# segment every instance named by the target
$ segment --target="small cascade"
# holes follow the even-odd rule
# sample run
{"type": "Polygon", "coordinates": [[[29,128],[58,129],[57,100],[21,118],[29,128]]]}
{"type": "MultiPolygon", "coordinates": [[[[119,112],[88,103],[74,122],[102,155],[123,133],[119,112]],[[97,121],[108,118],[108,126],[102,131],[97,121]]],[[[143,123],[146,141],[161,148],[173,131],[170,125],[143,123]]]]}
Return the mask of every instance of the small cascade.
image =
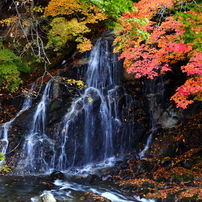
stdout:
{"type": "MultiPolygon", "coordinates": [[[[55,180],[54,183],[55,187],[57,187],[56,189],[48,190],[43,191],[43,192],[40,197],[41,199],[43,195],[49,194],[52,196],[54,196],[55,200],[60,201],[69,201],[73,202],[86,201],[86,202],[91,201],[100,201],[121,202],[154,202],[157,200],[147,199],[137,196],[128,196],[117,189],[110,186],[93,184],[87,185],[69,180],[64,181],[60,180],[55,180]],[[88,193],[92,193],[98,196],[101,196],[105,198],[102,198],[92,199],[92,197],[88,197],[88,193]]],[[[38,202],[39,200],[38,201],[39,196],[36,196],[31,198],[31,202],[38,202]]]]}
{"type": "Polygon", "coordinates": [[[161,116],[162,110],[164,108],[163,104],[164,105],[163,101],[164,99],[164,92],[165,88],[164,87],[164,83],[163,76],[158,76],[158,77],[152,80],[146,80],[145,83],[145,87],[144,92],[146,96],[149,103],[150,115],[150,124],[151,132],[148,138],[145,146],[142,151],[138,154],[139,158],[143,158],[145,157],[145,153],[149,148],[151,144],[153,136],[153,133],[156,129],[156,125],[158,121],[161,116]]]}
{"type": "Polygon", "coordinates": [[[50,101],[51,89],[52,84],[53,80],[50,80],[46,85],[44,92],[41,99],[36,108],[36,111],[33,117],[33,119],[31,123],[30,129],[23,145],[21,161],[18,163],[17,170],[21,168],[18,168],[22,166],[24,167],[24,172],[32,173],[39,172],[40,168],[40,172],[44,172],[48,170],[50,165],[47,163],[50,162],[46,157],[46,152],[55,150],[54,149],[54,145],[52,141],[46,134],[46,109],[49,102],[50,101]]]}
{"type": "MultiPolygon", "coordinates": [[[[0,126],[0,139],[1,143],[0,148],[0,152],[4,155],[5,155],[8,147],[9,142],[8,139],[8,133],[11,126],[14,120],[21,114],[30,107],[31,107],[32,103],[32,99],[31,95],[28,94],[25,98],[23,104],[22,109],[18,112],[16,116],[8,122],[5,123],[0,126]]],[[[35,84],[33,84],[30,89],[31,92],[34,88],[35,84]]],[[[0,165],[4,162],[2,161],[1,163],[0,161],[0,165]]]]}
{"type": "Polygon", "coordinates": [[[138,155],[139,158],[141,159],[145,157],[145,152],[148,150],[150,145],[152,141],[153,133],[150,133],[150,134],[147,140],[146,144],[144,148],[138,155]]]}
{"type": "Polygon", "coordinates": [[[0,133],[1,145],[1,149],[0,151],[4,156],[5,154],[6,153],[9,141],[8,140],[8,133],[10,126],[11,125],[13,120],[10,121],[5,123],[1,126],[0,133]]]}

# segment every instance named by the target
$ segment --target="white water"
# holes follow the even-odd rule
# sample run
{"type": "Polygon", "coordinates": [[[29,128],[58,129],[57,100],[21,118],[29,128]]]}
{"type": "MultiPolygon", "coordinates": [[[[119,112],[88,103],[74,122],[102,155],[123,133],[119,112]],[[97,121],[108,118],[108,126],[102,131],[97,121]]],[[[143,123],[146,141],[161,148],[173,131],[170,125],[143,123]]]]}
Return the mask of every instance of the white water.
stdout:
{"type": "Polygon", "coordinates": [[[96,43],[90,54],[88,67],[85,76],[85,84],[87,84],[87,88],[81,92],[81,97],[73,98],[71,104],[63,118],[55,129],[54,133],[50,135],[50,131],[47,127],[48,108],[54,96],[53,79],[50,80],[46,85],[41,99],[35,107],[35,112],[31,120],[27,134],[22,134],[26,137],[14,171],[17,175],[28,174],[38,174],[49,173],[55,170],[65,171],[68,172],[74,166],[82,172],[89,171],[96,167],[101,166],[105,167],[111,165],[115,162],[113,157],[117,155],[120,159],[123,154],[130,151],[132,142],[131,138],[134,136],[134,128],[132,124],[123,123],[122,120],[127,118],[128,108],[132,106],[133,101],[131,96],[127,95],[120,83],[119,75],[121,65],[117,60],[117,55],[110,53],[109,42],[103,39],[99,39],[96,43]],[[122,107],[125,112],[122,112],[122,107]]]}
{"type": "Polygon", "coordinates": [[[150,122],[151,127],[151,131],[150,135],[149,135],[146,143],[145,146],[142,151],[138,154],[139,158],[144,158],[145,156],[146,151],[148,150],[152,142],[153,134],[153,133],[156,129],[155,123],[156,124],[159,118],[161,118],[161,111],[163,108],[164,92],[165,88],[163,78],[164,77],[160,76],[152,80],[149,80],[149,85],[147,84],[149,86],[145,86],[145,93],[149,103],[150,114],[150,118],[151,124],[150,122]],[[160,80],[159,82],[157,81],[160,80]]]}
{"type": "MultiPolygon", "coordinates": [[[[11,126],[14,120],[19,116],[32,105],[32,97],[29,93],[25,98],[23,104],[22,109],[18,112],[14,118],[7,122],[1,125],[0,126],[0,139],[1,143],[0,152],[4,155],[5,155],[8,147],[9,142],[8,139],[8,133],[11,126]]],[[[34,88],[35,84],[33,84],[30,89],[31,92],[34,88]]],[[[0,166],[2,166],[3,162],[4,161],[0,161],[0,166]]]]}
{"type": "Polygon", "coordinates": [[[146,144],[144,148],[138,155],[140,159],[145,157],[145,152],[149,149],[152,139],[153,134],[151,133],[148,138],[146,144]]]}
{"type": "MultiPolygon", "coordinates": [[[[141,198],[138,196],[131,196],[129,197],[125,196],[120,192],[119,191],[109,187],[100,186],[92,185],[85,185],[79,184],[75,182],[69,182],[60,180],[56,180],[53,184],[59,188],[52,190],[48,191],[44,191],[43,194],[46,193],[50,193],[54,196],[56,200],[74,202],[83,201],[83,197],[87,191],[88,192],[95,194],[99,196],[102,196],[108,199],[112,202],[134,202],[132,201],[141,202],[155,202],[155,200],[152,200],[141,198]]],[[[37,197],[35,197],[31,198],[32,202],[38,202],[37,197]]]]}
{"type": "MultiPolygon", "coordinates": [[[[130,148],[129,146],[130,142],[129,137],[130,136],[124,128],[120,118],[121,114],[118,112],[118,108],[120,97],[117,92],[121,89],[118,73],[119,69],[116,55],[109,53],[108,41],[99,39],[96,43],[90,54],[89,63],[85,78],[85,83],[87,87],[79,98],[73,101],[68,113],[65,115],[61,124],[58,128],[61,142],[61,149],[59,154],[56,155],[60,157],[55,160],[56,170],[65,170],[69,167],[80,166],[91,167],[91,163],[97,161],[103,161],[108,158],[113,157],[118,150],[121,152],[130,148]],[[114,148],[116,144],[121,146],[117,149],[114,148]],[[83,125],[80,130],[75,130],[81,125],[83,125]],[[67,153],[67,147],[71,147],[72,148],[67,153]],[[121,143],[113,143],[115,139],[121,143]],[[128,134],[128,137],[123,137],[128,134]],[[82,146],[84,150],[81,150],[82,146]]],[[[127,104],[133,103],[132,102],[128,95],[122,90],[127,100],[127,104]]],[[[128,126],[130,129],[132,126],[128,126]]]]}
{"type": "MultiPolygon", "coordinates": [[[[54,144],[52,140],[46,135],[46,112],[47,104],[49,103],[50,99],[51,86],[53,81],[51,79],[47,84],[46,86],[42,97],[36,108],[36,112],[33,117],[33,119],[30,125],[30,129],[26,138],[24,142],[22,152],[23,150],[22,157],[22,158],[18,163],[16,170],[20,169],[22,165],[24,167],[23,172],[27,172],[27,174],[32,173],[39,172],[45,172],[49,169],[50,165],[46,162],[45,157],[45,149],[54,150],[54,144]]],[[[21,170],[19,173],[20,174],[21,170]]]]}

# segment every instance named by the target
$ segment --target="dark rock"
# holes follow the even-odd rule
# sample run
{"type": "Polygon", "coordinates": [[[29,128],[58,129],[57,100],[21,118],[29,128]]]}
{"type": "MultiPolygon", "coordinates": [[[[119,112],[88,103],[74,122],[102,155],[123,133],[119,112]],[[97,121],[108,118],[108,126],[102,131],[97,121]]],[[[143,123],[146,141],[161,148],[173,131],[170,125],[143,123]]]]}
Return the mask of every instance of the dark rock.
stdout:
{"type": "Polygon", "coordinates": [[[182,177],[183,175],[183,181],[186,182],[193,182],[194,180],[194,176],[192,174],[188,173],[183,173],[182,177]]]}
{"type": "Polygon", "coordinates": [[[147,172],[149,172],[153,171],[154,167],[155,169],[155,164],[152,162],[145,160],[139,160],[136,165],[131,167],[132,170],[137,174],[141,174],[147,172]]]}
{"type": "Polygon", "coordinates": [[[127,169],[128,167],[128,163],[124,161],[119,161],[117,162],[116,162],[115,166],[118,166],[122,169],[127,169]]]}
{"type": "Polygon", "coordinates": [[[172,174],[171,175],[171,180],[175,182],[183,182],[183,178],[182,175],[178,175],[174,173],[172,174]]]}
{"type": "Polygon", "coordinates": [[[93,183],[97,181],[101,181],[100,177],[97,175],[93,174],[91,175],[92,174],[88,175],[85,181],[85,185],[93,184],[93,183]]]}
{"type": "Polygon", "coordinates": [[[170,194],[172,193],[168,194],[165,200],[162,201],[166,202],[172,202],[176,201],[176,193],[174,193],[170,194]]]}
{"type": "Polygon", "coordinates": [[[155,180],[158,182],[169,182],[170,180],[165,177],[159,177],[155,180]]]}
{"type": "Polygon", "coordinates": [[[190,159],[186,159],[184,160],[183,160],[181,164],[183,165],[181,166],[187,169],[191,169],[193,165],[193,161],[190,159]]]}
{"type": "Polygon", "coordinates": [[[128,176],[131,176],[132,178],[133,174],[133,170],[132,172],[131,169],[123,169],[121,170],[120,170],[119,174],[121,178],[122,180],[122,178],[127,179],[124,177],[128,176]]]}
{"type": "Polygon", "coordinates": [[[114,175],[118,174],[118,173],[121,168],[117,166],[112,167],[109,171],[112,175],[114,175]]]}
{"type": "Polygon", "coordinates": [[[198,157],[194,158],[194,162],[192,162],[196,164],[201,162],[201,156],[196,156],[198,157]]]}
{"type": "Polygon", "coordinates": [[[198,202],[202,200],[197,200],[197,196],[192,196],[194,197],[184,197],[178,201],[181,202],[194,202],[198,201],[198,202]]]}
{"type": "Polygon", "coordinates": [[[138,190],[138,186],[130,184],[126,184],[122,186],[122,191],[127,192],[133,192],[138,190]]]}
{"type": "Polygon", "coordinates": [[[60,179],[60,180],[64,179],[64,174],[62,172],[58,171],[53,171],[50,176],[52,180],[60,179]]]}
{"type": "Polygon", "coordinates": [[[185,186],[194,186],[194,182],[187,182],[189,183],[184,183],[185,186]]]}
{"type": "Polygon", "coordinates": [[[127,173],[121,177],[121,179],[126,180],[132,179],[134,177],[132,173],[127,173]]]}
{"type": "Polygon", "coordinates": [[[171,141],[172,142],[165,142],[165,144],[163,144],[159,153],[157,154],[160,155],[167,157],[167,156],[169,157],[173,157],[176,153],[176,151],[178,147],[176,143],[171,141]]]}
{"type": "Polygon", "coordinates": [[[161,163],[161,166],[167,168],[171,166],[173,162],[173,160],[169,158],[165,158],[167,159],[163,159],[161,163]]]}

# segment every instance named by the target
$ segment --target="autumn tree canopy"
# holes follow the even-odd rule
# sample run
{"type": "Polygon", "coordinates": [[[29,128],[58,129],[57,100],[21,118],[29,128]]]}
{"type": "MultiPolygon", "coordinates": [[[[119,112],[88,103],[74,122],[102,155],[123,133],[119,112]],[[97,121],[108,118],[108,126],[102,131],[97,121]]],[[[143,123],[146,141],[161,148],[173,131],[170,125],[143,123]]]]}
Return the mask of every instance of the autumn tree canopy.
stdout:
{"type": "MultiPolygon", "coordinates": [[[[92,49],[91,38],[102,31],[107,29],[107,25],[114,26],[114,24],[123,12],[130,11],[133,6],[131,0],[112,0],[100,0],[99,2],[95,0],[60,0],[62,1],[50,0],[37,1],[29,0],[18,0],[9,2],[4,1],[0,7],[0,9],[6,8],[11,13],[9,15],[2,12],[2,16],[0,16],[0,25],[3,31],[3,35],[0,36],[2,43],[1,48],[2,52],[9,51],[24,61],[30,67],[29,71],[42,69],[44,73],[47,72],[50,63],[58,60],[64,57],[64,52],[70,52],[77,44],[77,49],[81,52],[92,49]],[[45,67],[41,67],[43,63],[45,67]]],[[[21,75],[23,71],[28,73],[28,68],[22,69],[15,67],[15,71],[10,68],[12,66],[0,66],[0,85],[4,90],[8,90],[14,92],[22,82],[21,75]]]]}
{"type": "Polygon", "coordinates": [[[11,14],[5,17],[1,16],[0,21],[1,27],[4,33],[1,37],[1,42],[0,51],[3,55],[0,59],[0,88],[14,92],[23,81],[20,74],[32,71],[39,70],[44,62],[43,72],[47,72],[48,64],[62,57],[64,50],[69,51],[72,47],[71,41],[75,44],[81,53],[92,48],[91,38],[101,31],[107,29],[107,26],[116,30],[116,38],[114,42],[115,48],[115,52],[121,52],[120,59],[124,59],[124,65],[128,74],[134,74],[134,78],[146,77],[152,79],[169,71],[173,71],[176,66],[180,64],[181,71],[187,75],[185,83],[177,88],[175,94],[170,98],[177,103],[177,107],[185,108],[195,100],[202,100],[202,34],[201,26],[202,22],[201,11],[202,5],[194,0],[142,0],[138,1],[126,0],[50,0],[37,1],[29,0],[18,0],[10,3],[6,1],[1,5],[6,5],[11,14]],[[5,53],[8,53],[5,58],[5,53]]]}
{"type": "Polygon", "coordinates": [[[48,33],[48,37],[49,41],[47,46],[54,46],[56,51],[67,43],[67,41],[71,41],[73,40],[78,43],[77,47],[80,52],[83,52],[92,48],[91,41],[88,36],[92,37],[92,34],[96,34],[94,29],[97,23],[102,22],[110,27],[115,25],[117,19],[122,16],[120,15],[124,12],[132,11],[134,7],[131,0],[99,0],[101,1],[93,0],[63,0],[59,1],[55,0],[51,0],[48,5],[45,9],[44,16],[46,17],[50,16],[53,17],[51,24],[50,22],[51,28],[48,33]]]}
{"type": "Polygon", "coordinates": [[[48,5],[45,9],[44,16],[49,16],[54,17],[51,23],[51,29],[48,33],[49,43],[48,41],[48,46],[54,45],[55,50],[65,45],[68,40],[74,40],[79,43],[77,47],[81,52],[86,50],[90,50],[92,46],[90,40],[84,35],[92,31],[91,30],[90,26],[101,21],[105,20],[107,17],[104,12],[100,10],[90,2],[87,5],[85,2],[77,0],[60,0],[62,1],[55,0],[51,0],[48,5]]]}
{"type": "Polygon", "coordinates": [[[177,103],[177,107],[185,108],[195,100],[202,100],[202,54],[201,50],[202,36],[202,17],[201,13],[202,5],[192,1],[188,2],[183,0],[164,0],[156,1],[142,0],[137,3],[134,3],[136,10],[129,13],[124,13],[119,20],[120,24],[117,28],[116,34],[117,36],[114,43],[116,46],[115,51],[122,52],[120,59],[124,59],[124,65],[128,74],[134,74],[134,78],[146,77],[151,79],[168,71],[172,71],[172,70],[177,62],[181,61],[185,64],[180,67],[182,71],[187,74],[187,79],[185,83],[177,89],[176,93],[170,98],[177,103]]]}

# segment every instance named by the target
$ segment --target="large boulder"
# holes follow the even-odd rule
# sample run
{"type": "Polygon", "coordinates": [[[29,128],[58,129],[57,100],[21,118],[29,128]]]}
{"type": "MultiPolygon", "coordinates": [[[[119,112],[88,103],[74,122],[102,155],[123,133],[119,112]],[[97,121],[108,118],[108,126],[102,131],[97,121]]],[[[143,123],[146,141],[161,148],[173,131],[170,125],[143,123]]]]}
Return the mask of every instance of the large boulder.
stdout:
{"type": "Polygon", "coordinates": [[[49,193],[45,193],[43,194],[38,197],[37,197],[30,199],[34,202],[57,202],[53,195],[54,194],[49,193]]]}

